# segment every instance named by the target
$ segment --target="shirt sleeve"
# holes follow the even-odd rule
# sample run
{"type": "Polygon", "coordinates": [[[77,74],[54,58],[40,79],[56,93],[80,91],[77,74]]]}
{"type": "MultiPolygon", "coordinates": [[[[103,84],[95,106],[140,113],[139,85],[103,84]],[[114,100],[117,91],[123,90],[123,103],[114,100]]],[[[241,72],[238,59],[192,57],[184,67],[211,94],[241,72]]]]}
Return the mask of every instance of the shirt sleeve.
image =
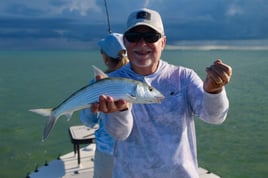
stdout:
{"type": "Polygon", "coordinates": [[[200,116],[202,120],[212,124],[221,124],[226,118],[228,112],[229,106],[229,102],[226,93],[225,88],[223,88],[223,89],[220,93],[216,94],[212,94],[205,92],[204,93],[203,104],[202,102],[203,109],[200,116]]]}
{"type": "Polygon", "coordinates": [[[84,109],[80,111],[80,121],[85,125],[88,127],[93,128],[98,122],[98,114],[96,114],[92,113],[90,109],[84,109]]]}
{"type": "Polygon", "coordinates": [[[114,113],[108,114],[108,117],[104,120],[104,124],[105,128],[112,137],[117,140],[124,140],[130,135],[133,125],[133,117],[131,111],[131,106],[128,110],[114,113]]]}
{"type": "Polygon", "coordinates": [[[212,124],[221,124],[226,118],[229,107],[229,102],[226,94],[225,87],[220,93],[216,94],[211,94],[204,91],[203,86],[203,82],[199,76],[193,71],[191,71],[188,76],[188,81],[187,79],[188,87],[188,95],[190,99],[191,106],[195,115],[205,122],[212,124]]]}

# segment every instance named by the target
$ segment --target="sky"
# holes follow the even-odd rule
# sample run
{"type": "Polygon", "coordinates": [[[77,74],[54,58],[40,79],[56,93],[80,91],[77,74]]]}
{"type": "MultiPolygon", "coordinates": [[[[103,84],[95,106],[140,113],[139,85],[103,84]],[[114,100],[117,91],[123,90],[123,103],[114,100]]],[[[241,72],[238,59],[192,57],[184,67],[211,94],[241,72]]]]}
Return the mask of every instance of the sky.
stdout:
{"type": "MultiPolygon", "coordinates": [[[[139,8],[146,7],[156,10],[161,14],[165,28],[165,32],[167,37],[167,43],[171,45],[187,41],[222,41],[224,42],[232,40],[268,40],[268,0],[107,0],[109,18],[112,32],[124,32],[126,21],[130,12],[139,8]]],[[[97,41],[105,36],[108,32],[107,18],[105,11],[104,0],[1,0],[0,5],[0,49],[88,49],[92,47],[96,47],[97,41]]]]}

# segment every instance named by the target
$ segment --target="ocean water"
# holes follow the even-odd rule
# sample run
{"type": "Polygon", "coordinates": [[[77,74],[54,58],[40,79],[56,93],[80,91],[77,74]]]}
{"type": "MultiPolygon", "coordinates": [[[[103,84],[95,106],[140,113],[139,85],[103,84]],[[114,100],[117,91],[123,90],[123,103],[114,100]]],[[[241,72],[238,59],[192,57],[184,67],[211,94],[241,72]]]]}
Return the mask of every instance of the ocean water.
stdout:
{"type": "MultiPolygon", "coordinates": [[[[87,84],[92,77],[91,65],[93,64],[105,70],[99,51],[95,51],[0,51],[0,156],[1,162],[0,177],[7,178],[25,177],[30,172],[34,171],[36,167],[44,164],[56,158],[60,155],[70,152],[73,148],[68,133],[68,128],[73,125],[80,124],[78,111],[75,113],[71,121],[67,122],[64,117],[60,118],[46,142],[41,142],[42,132],[45,119],[28,111],[29,108],[54,107],[76,90],[87,84]]],[[[218,58],[231,65],[233,69],[233,76],[230,83],[226,88],[230,102],[230,110],[226,121],[221,125],[210,125],[196,119],[199,165],[225,178],[260,178],[267,177],[268,173],[267,167],[268,163],[268,107],[268,81],[267,71],[268,65],[268,51],[224,50],[199,51],[191,50],[165,50],[162,56],[164,60],[177,65],[182,65],[194,69],[201,77],[205,79],[205,68],[218,58]]]]}

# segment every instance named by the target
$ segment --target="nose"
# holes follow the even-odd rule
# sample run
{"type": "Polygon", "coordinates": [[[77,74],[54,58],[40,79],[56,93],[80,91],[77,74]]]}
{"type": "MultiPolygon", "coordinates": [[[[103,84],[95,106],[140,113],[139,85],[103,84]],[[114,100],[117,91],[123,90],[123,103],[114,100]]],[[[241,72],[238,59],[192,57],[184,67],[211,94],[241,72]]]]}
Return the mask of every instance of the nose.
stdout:
{"type": "Polygon", "coordinates": [[[142,46],[147,45],[147,44],[143,38],[142,38],[136,43],[142,46]]]}

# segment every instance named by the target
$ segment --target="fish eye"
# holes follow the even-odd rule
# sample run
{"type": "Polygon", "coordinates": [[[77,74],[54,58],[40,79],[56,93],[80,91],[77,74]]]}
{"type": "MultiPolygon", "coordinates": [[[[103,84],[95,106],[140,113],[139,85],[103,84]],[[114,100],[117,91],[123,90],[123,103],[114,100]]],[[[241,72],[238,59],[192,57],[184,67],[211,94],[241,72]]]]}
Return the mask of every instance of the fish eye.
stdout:
{"type": "Polygon", "coordinates": [[[148,87],[149,91],[153,91],[153,88],[152,87],[148,87]]]}

